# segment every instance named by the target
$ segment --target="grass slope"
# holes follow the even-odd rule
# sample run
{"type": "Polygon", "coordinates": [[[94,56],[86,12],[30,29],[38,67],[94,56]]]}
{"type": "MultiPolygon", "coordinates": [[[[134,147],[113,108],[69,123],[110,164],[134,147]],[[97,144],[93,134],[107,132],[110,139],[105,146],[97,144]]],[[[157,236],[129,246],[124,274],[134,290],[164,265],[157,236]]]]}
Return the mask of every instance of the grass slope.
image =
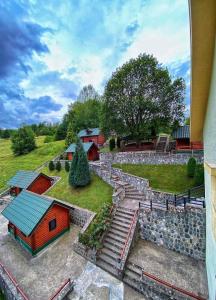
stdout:
{"type": "Polygon", "coordinates": [[[68,181],[68,173],[63,170],[59,172],[55,171],[50,172],[47,168],[44,168],[43,171],[45,174],[55,176],[60,176],[61,180],[47,193],[48,195],[56,198],[70,203],[90,210],[96,212],[98,212],[103,204],[112,202],[112,188],[98,177],[98,176],[92,174],[92,180],[89,186],[78,188],[73,188],[69,186],[68,181]]]}
{"type": "Polygon", "coordinates": [[[150,185],[153,188],[162,191],[176,193],[182,192],[194,186],[194,178],[188,178],[187,173],[187,165],[150,165],[120,164],[116,164],[113,166],[121,168],[125,172],[144,178],[149,179],[150,185]]]}
{"type": "Polygon", "coordinates": [[[0,289],[0,300],[5,300],[5,298],[0,289]]]}
{"type": "Polygon", "coordinates": [[[36,140],[38,148],[31,152],[25,155],[18,156],[14,156],[11,150],[11,142],[9,139],[5,140],[6,139],[0,139],[0,175],[1,173],[0,180],[0,191],[6,188],[6,183],[10,177],[14,175],[18,170],[33,170],[35,169],[45,162],[49,160],[63,151],[64,147],[64,141],[58,141],[45,144],[43,142],[45,137],[38,137],[36,140]]]}

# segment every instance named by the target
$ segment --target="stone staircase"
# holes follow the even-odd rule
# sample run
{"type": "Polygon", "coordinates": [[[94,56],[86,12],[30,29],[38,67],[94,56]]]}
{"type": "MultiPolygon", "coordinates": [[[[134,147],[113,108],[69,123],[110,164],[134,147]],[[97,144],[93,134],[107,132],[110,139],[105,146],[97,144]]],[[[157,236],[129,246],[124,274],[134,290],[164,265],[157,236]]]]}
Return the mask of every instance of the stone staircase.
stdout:
{"type": "Polygon", "coordinates": [[[156,152],[166,152],[167,146],[168,148],[169,140],[168,136],[159,136],[156,146],[156,152]]]}
{"type": "Polygon", "coordinates": [[[108,272],[117,277],[119,276],[120,266],[123,254],[129,254],[125,253],[126,245],[128,241],[128,237],[130,236],[131,230],[131,225],[133,221],[136,210],[128,209],[124,207],[117,207],[109,229],[106,234],[103,240],[103,247],[98,254],[96,264],[103,269],[108,272]]]}

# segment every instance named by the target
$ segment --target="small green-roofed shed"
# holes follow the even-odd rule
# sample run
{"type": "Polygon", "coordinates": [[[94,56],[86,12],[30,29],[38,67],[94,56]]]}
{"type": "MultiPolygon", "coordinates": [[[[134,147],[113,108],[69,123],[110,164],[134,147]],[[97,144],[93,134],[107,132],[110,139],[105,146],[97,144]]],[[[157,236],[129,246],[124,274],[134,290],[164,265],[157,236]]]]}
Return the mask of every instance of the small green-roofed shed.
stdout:
{"type": "Polygon", "coordinates": [[[100,133],[100,129],[98,128],[90,128],[88,129],[84,129],[79,132],[78,135],[81,139],[81,137],[90,136],[98,136],[100,133]]]}
{"type": "Polygon", "coordinates": [[[6,183],[10,186],[16,186],[24,189],[28,188],[31,183],[39,176],[39,173],[34,171],[25,171],[21,170],[19,171],[6,183]]]}
{"type": "MultiPolygon", "coordinates": [[[[86,143],[82,143],[85,153],[86,151],[86,154],[94,143],[93,142],[90,142],[86,143]]],[[[76,148],[76,144],[74,142],[73,144],[69,144],[71,145],[67,148],[65,152],[69,153],[71,153],[69,152],[74,153],[76,148]]]]}
{"type": "Polygon", "coordinates": [[[185,126],[178,127],[173,133],[173,135],[172,133],[173,138],[178,139],[190,139],[190,127],[189,125],[185,125],[185,126]]]}
{"type": "Polygon", "coordinates": [[[24,190],[16,197],[15,197],[13,201],[3,210],[2,215],[23,232],[27,237],[31,234],[45,214],[52,205],[54,201],[46,198],[40,195],[24,190]]]}

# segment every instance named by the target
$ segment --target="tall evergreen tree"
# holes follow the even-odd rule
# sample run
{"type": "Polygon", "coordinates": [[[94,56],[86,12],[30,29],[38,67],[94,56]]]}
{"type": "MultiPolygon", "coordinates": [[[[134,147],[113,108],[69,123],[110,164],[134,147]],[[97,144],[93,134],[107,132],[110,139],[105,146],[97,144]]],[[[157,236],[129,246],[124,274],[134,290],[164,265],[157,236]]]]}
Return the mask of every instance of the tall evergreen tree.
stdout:
{"type": "Polygon", "coordinates": [[[70,121],[67,131],[67,135],[65,140],[65,144],[67,147],[71,144],[76,142],[76,136],[73,130],[73,127],[71,122],[70,121]]]}
{"type": "Polygon", "coordinates": [[[70,169],[69,176],[69,184],[74,187],[80,187],[85,186],[89,184],[91,179],[90,176],[89,164],[88,163],[87,157],[82,144],[80,140],[78,140],[73,158],[70,169]]]}
{"type": "Polygon", "coordinates": [[[12,147],[11,145],[14,154],[16,155],[20,155],[25,154],[35,149],[36,147],[35,136],[31,128],[29,127],[25,127],[25,126],[23,127],[18,129],[14,134],[11,139],[12,143],[12,147]]]}

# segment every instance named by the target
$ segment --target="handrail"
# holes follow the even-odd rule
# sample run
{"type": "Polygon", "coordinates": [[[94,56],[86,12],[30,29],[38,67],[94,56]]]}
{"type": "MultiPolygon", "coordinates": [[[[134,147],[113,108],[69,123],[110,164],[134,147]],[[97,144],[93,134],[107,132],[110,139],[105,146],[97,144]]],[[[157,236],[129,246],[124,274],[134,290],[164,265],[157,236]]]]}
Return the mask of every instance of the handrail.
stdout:
{"type": "Polygon", "coordinates": [[[52,300],[56,298],[65,287],[68,283],[72,283],[70,278],[66,280],[62,285],[63,286],[59,286],[61,287],[56,291],[54,295],[52,296],[51,297],[49,300],[52,300]]]}
{"type": "Polygon", "coordinates": [[[152,279],[162,284],[163,285],[164,285],[181,293],[190,297],[197,300],[206,300],[206,299],[202,297],[197,295],[192,292],[187,291],[172,284],[168,283],[168,282],[163,280],[159,278],[154,275],[148,273],[144,271],[142,271],[143,274],[151,279],[152,279]]]}
{"type": "Polygon", "coordinates": [[[3,272],[5,272],[15,287],[25,300],[29,300],[29,299],[22,289],[20,287],[16,280],[5,266],[0,262],[0,267],[2,268],[3,272]]]}
{"type": "Polygon", "coordinates": [[[128,241],[129,237],[131,233],[132,227],[135,221],[135,218],[138,212],[138,209],[137,209],[134,214],[132,221],[130,225],[129,231],[127,237],[123,248],[121,252],[120,259],[121,261],[123,257],[123,255],[124,254],[128,241]]]}

